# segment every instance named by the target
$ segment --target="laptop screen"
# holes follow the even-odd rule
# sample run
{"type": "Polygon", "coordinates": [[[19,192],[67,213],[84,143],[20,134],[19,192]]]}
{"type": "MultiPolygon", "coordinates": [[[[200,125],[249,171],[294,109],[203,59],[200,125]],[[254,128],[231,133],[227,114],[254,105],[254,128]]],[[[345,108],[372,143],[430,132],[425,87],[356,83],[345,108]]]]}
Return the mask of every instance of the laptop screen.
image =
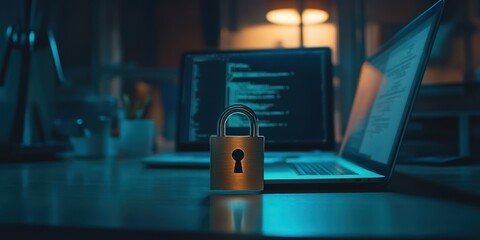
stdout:
{"type": "MultiPolygon", "coordinates": [[[[255,111],[259,119],[260,134],[266,137],[266,150],[280,149],[287,150],[309,149],[333,149],[333,141],[331,55],[329,48],[306,48],[302,49],[288,49],[208,52],[202,53],[188,53],[183,56],[182,85],[182,94],[177,144],[180,149],[184,146],[207,150],[210,136],[216,134],[218,117],[226,106],[239,103],[247,105],[255,111]]],[[[242,115],[234,115],[227,121],[227,135],[247,135],[249,126],[248,119],[242,115]]]]}
{"type": "Polygon", "coordinates": [[[403,132],[413,103],[413,99],[421,82],[439,19],[442,7],[434,7],[416,19],[398,34],[377,53],[363,63],[353,105],[341,150],[341,155],[359,159],[368,160],[375,163],[385,165],[392,161],[398,149],[403,132]]]}

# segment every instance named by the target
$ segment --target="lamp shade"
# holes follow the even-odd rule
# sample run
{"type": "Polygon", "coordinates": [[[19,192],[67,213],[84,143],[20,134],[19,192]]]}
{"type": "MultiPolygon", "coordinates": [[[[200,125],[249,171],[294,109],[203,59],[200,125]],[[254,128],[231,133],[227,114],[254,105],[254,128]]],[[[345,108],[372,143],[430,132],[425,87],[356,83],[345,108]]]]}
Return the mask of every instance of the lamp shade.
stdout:
{"type": "Polygon", "coordinates": [[[322,23],[328,20],[329,16],[329,10],[330,6],[328,1],[320,0],[270,0],[266,3],[267,7],[266,19],[270,22],[275,24],[286,25],[300,25],[300,19],[299,6],[303,6],[303,25],[310,25],[322,23]]]}

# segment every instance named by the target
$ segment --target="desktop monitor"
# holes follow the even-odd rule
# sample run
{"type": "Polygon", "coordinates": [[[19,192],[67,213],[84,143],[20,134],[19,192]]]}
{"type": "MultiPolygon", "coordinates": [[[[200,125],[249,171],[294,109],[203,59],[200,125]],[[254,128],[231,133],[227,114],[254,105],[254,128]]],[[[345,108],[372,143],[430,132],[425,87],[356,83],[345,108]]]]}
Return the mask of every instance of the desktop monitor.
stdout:
{"type": "MultiPolygon", "coordinates": [[[[225,107],[234,104],[245,104],[254,110],[259,118],[260,134],[266,137],[266,150],[309,150],[314,149],[333,150],[334,146],[333,127],[332,73],[331,52],[330,48],[300,48],[293,49],[253,50],[185,53],[183,57],[181,76],[182,81],[177,146],[178,150],[208,150],[209,136],[216,134],[218,117],[225,107]]],[[[249,121],[241,115],[234,115],[227,121],[227,134],[233,135],[237,134],[244,135],[248,134],[249,121]]]]}

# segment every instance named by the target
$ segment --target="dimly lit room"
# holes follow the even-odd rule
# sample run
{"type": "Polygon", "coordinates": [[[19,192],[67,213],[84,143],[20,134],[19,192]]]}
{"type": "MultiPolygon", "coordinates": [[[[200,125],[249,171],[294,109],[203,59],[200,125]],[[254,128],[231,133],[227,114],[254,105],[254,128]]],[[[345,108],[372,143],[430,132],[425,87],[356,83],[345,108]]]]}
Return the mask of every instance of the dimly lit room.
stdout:
{"type": "Polygon", "coordinates": [[[480,239],[480,0],[183,0],[169,1],[147,0],[24,0],[0,1],[0,239],[380,239],[480,239]]]}

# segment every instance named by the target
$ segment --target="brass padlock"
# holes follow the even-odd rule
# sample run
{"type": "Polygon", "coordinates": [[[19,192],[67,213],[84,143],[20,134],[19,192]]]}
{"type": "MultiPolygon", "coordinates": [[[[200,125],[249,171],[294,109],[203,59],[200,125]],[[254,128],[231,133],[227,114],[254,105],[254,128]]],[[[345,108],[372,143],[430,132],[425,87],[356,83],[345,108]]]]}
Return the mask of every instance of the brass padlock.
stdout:
{"type": "Polygon", "coordinates": [[[259,136],[259,132],[258,119],[254,111],[244,105],[238,104],[226,108],[218,120],[217,135],[210,136],[210,188],[213,190],[263,190],[264,186],[264,146],[265,140],[263,136],[259,136]],[[250,124],[250,136],[226,136],[226,123],[231,114],[243,113],[249,120],[250,124]]]}

